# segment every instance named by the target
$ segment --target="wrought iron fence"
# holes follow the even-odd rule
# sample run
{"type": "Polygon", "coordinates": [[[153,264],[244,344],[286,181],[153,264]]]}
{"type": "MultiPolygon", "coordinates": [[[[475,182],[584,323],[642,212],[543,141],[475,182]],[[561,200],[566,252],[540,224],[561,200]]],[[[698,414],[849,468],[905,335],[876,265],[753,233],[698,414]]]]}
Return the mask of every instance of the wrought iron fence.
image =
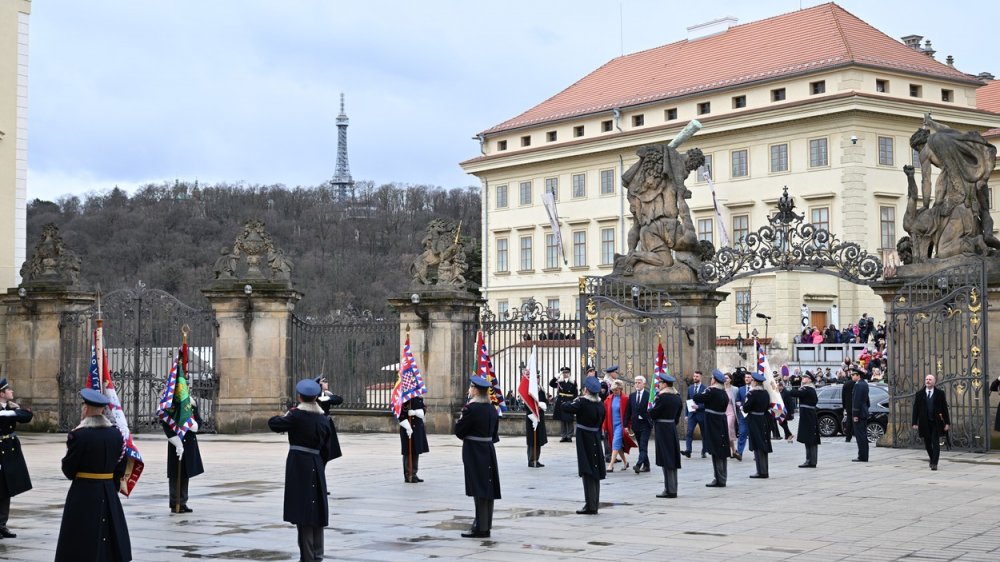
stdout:
{"type": "Polygon", "coordinates": [[[366,311],[359,314],[339,318],[334,322],[321,323],[291,315],[289,374],[286,384],[287,396],[282,399],[290,402],[294,400],[294,386],[298,380],[324,374],[329,382],[330,391],[344,398],[343,407],[355,409],[389,409],[391,391],[397,377],[400,353],[399,345],[400,327],[398,316],[375,316],[366,311]]]}

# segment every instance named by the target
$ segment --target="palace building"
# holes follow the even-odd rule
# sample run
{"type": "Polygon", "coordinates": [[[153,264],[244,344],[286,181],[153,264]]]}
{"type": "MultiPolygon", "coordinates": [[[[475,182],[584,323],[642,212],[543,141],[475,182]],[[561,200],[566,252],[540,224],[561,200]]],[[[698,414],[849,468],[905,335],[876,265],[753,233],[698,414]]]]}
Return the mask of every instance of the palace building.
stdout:
{"type": "MultiPolygon", "coordinates": [[[[929,111],[936,120],[960,130],[986,131],[994,142],[1000,133],[1000,87],[934,58],[934,50],[917,35],[895,40],[837,5],[830,3],[742,25],[730,17],[690,28],[688,39],[615,58],[540,104],[478,134],[482,154],[461,163],[464,170],[480,179],[483,197],[483,294],[493,312],[502,313],[532,298],[565,314],[578,312],[578,277],[610,274],[616,253],[625,255],[631,216],[621,184],[621,173],[637,160],[636,149],[646,144],[668,142],[693,118],[704,128],[678,148],[682,151],[696,147],[704,152],[707,166],[685,182],[694,195],[688,201],[699,238],[723,246],[720,222],[732,244],[766,224],[785,185],[805,220],[892,263],[907,201],[907,182],[901,168],[916,158],[907,141],[929,111]],[[552,193],[559,224],[557,236],[542,200],[545,193],[552,193]],[[722,219],[717,220],[705,171],[712,176],[722,219]]],[[[765,323],[757,313],[771,317],[767,329],[778,347],[788,346],[804,325],[848,325],[867,312],[882,320],[882,302],[871,289],[828,274],[779,272],[745,278],[720,288],[730,295],[718,309],[717,333],[734,338],[756,328],[764,336],[765,323]]]]}

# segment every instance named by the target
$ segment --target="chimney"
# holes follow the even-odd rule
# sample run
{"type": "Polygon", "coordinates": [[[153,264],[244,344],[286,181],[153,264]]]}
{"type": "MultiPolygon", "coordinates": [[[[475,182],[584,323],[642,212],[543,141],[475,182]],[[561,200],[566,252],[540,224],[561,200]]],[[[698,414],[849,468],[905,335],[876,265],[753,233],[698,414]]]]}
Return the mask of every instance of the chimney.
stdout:
{"type": "Polygon", "coordinates": [[[905,45],[915,50],[920,50],[920,43],[924,36],[914,35],[909,35],[901,38],[901,39],[905,45]]]}
{"type": "Polygon", "coordinates": [[[691,41],[707,37],[722,33],[738,23],[738,19],[732,16],[727,16],[722,18],[688,27],[687,28],[688,35],[686,40],[691,41]]]}
{"type": "Polygon", "coordinates": [[[929,57],[933,58],[936,51],[932,48],[930,39],[926,40],[924,48],[920,50],[929,57]]]}
{"type": "Polygon", "coordinates": [[[946,63],[949,67],[950,66],[954,67],[954,58],[951,54],[946,57],[946,63]]]}
{"type": "Polygon", "coordinates": [[[991,81],[995,79],[994,75],[988,72],[980,72],[976,77],[981,80],[986,81],[991,81]]]}

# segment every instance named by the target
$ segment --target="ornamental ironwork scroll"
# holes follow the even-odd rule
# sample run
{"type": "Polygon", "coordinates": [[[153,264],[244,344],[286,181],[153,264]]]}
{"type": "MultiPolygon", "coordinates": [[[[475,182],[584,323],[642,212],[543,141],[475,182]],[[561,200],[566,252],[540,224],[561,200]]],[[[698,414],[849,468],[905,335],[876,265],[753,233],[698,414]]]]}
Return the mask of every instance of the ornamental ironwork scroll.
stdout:
{"type": "Polygon", "coordinates": [[[836,275],[857,284],[871,284],[879,280],[883,273],[883,265],[880,258],[867,252],[858,243],[840,241],[834,234],[805,221],[803,216],[794,212],[794,203],[785,186],[783,195],[778,202],[778,211],[768,219],[768,224],[738,240],[734,246],[719,248],[712,259],[703,262],[698,273],[699,281],[704,284],[717,287],[738,279],[760,273],[784,270],[812,271],[836,275]]]}

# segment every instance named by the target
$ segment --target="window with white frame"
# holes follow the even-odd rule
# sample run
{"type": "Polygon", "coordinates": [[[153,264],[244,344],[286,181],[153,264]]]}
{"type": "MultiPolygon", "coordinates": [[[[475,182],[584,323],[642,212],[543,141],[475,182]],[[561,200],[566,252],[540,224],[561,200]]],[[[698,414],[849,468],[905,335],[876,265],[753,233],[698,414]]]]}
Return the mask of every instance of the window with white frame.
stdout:
{"type": "Polygon", "coordinates": [[[572,175],[572,197],[577,198],[582,198],[586,197],[586,175],[582,173],[572,175]]]}
{"type": "Polygon", "coordinates": [[[505,272],[509,271],[508,266],[508,238],[498,238],[496,241],[496,272],[505,272]]]}
{"type": "Polygon", "coordinates": [[[505,184],[496,186],[496,208],[508,208],[508,186],[505,184]]]}
{"type": "Polygon", "coordinates": [[[615,250],[615,227],[601,228],[601,265],[612,265],[614,260],[615,250]]]}
{"type": "Polygon", "coordinates": [[[499,318],[507,318],[509,314],[509,302],[506,300],[499,300],[497,303],[497,312],[499,318]]]}
{"type": "Polygon", "coordinates": [[[703,182],[701,181],[706,181],[705,177],[705,173],[708,172],[708,178],[710,179],[713,177],[712,172],[712,155],[706,154],[704,157],[704,165],[698,168],[696,181],[703,182]]]}
{"type": "Polygon", "coordinates": [[[545,259],[545,267],[549,269],[559,267],[559,247],[557,243],[557,239],[554,233],[547,233],[545,236],[545,244],[546,248],[545,259]]]}
{"type": "Polygon", "coordinates": [[[560,298],[547,298],[547,312],[550,318],[558,318],[560,315],[560,298]]]}
{"type": "Polygon", "coordinates": [[[574,267],[587,266],[587,258],[586,254],[587,250],[586,235],[586,231],[575,231],[573,234],[573,263],[574,267]]]}
{"type": "Polygon", "coordinates": [[[614,170],[612,169],[600,171],[600,189],[602,195],[614,194],[615,192],[614,170]]]}
{"type": "Polygon", "coordinates": [[[732,151],[731,156],[732,164],[731,177],[735,178],[748,176],[748,152],[745,148],[741,150],[736,150],[732,151]]]}
{"type": "Polygon", "coordinates": [[[558,190],[558,178],[552,177],[554,178],[546,178],[544,183],[545,187],[545,192],[551,193],[556,201],[560,200],[559,199],[558,190]]]}
{"type": "Polygon", "coordinates": [[[896,215],[894,206],[880,206],[880,240],[882,249],[894,249],[896,244],[896,215]]]}
{"type": "Polygon", "coordinates": [[[828,146],[828,142],[826,138],[822,138],[820,139],[812,139],[809,141],[810,167],[824,167],[829,165],[828,146]]]}
{"type": "Polygon", "coordinates": [[[698,219],[697,229],[699,241],[706,241],[714,244],[713,229],[714,218],[705,218],[703,219],[698,219]]]}
{"type": "Polygon", "coordinates": [[[746,288],[744,289],[736,289],[735,294],[736,313],[735,318],[737,324],[749,324],[751,315],[751,289],[746,288]]]}
{"type": "Polygon", "coordinates": [[[894,139],[891,137],[886,137],[878,136],[878,161],[879,165],[888,166],[894,166],[894,139]]]}
{"type": "Polygon", "coordinates": [[[533,269],[532,254],[532,248],[533,236],[528,235],[520,237],[520,270],[525,271],[533,269]]]}
{"type": "Polygon", "coordinates": [[[819,207],[810,209],[810,223],[817,228],[829,231],[830,225],[829,207],[819,207]]]}
{"type": "Polygon", "coordinates": [[[770,147],[770,170],[772,173],[779,172],[784,172],[788,171],[788,144],[777,144],[770,147]]]}
{"type": "Polygon", "coordinates": [[[745,214],[740,215],[735,215],[732,217],[733,231],[733,240],[737,243],[743,243],[748,235],[749,233],[749,215],[745,214]]]}
{"type": "Polygon", "coordinates": [[[532,184],[529,180],[524,182],[520,182],[519,187],[519,204],[523,206],[526,205],[530,205],[532,202],[532,184]]]}

